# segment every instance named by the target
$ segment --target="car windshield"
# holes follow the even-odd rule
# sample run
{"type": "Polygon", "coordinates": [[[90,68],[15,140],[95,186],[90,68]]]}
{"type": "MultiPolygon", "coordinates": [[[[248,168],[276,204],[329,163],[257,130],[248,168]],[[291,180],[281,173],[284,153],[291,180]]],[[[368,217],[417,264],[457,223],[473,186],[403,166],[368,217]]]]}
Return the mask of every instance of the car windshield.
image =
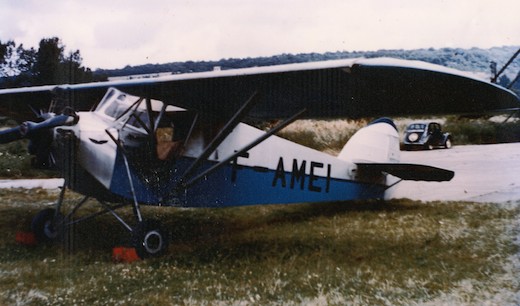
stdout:
{"type": "Polygon", "coordinates": [[[410,124],[407,129],[410,130],[425,130],[426,126],[425,124],[419,123],[413,123],[415,124],[410,124]]]}

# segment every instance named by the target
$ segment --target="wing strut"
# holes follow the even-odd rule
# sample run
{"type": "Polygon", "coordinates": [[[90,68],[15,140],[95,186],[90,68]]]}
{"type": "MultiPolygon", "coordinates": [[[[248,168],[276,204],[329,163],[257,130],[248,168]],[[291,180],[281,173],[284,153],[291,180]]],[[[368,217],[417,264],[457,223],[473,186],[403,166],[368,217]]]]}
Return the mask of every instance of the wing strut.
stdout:
{"type": "MultiPolygon", "coordinates": [[[[133,210],[138,222],[142,222],[143,220],[139,204],[137,198],[131,174],[131,169],[130,171],[128,160],[126,156],[125,151],[119,140],[115,138],[107,128],[105,131],[112,140],[115,143],[119,150],[121,150],[126,170],[130,186],[131,191],[133,198],[133,210]]],[[[124,226],[128,228],[128,226],[123,223],[124,226]]]]}
{"type": "Polygon", "coordinates": [[[258,100],[258,95],[256,90],[250,97],[235,114],[219,132],[211,142],[204,150],[201,154],[190,166],[185,172],[182,176],[180,182],[183,182],[192,175],[197,168],[201,165],[203,161],[207,159],[215,150],[225,139],[248,113],[251,108],[255,105],[258,100]]]}
{"type": "Polygon", "coordinates": [[[282,122],[278,124],[267,132],[255,140],[250,143],[227,158],[221,161],[189,181],[183,187],[188,188],[203,178],[236,158],[259,144],[268,138],[288,125],[294,121],[304,113],[307,109],[303,109],[289,118],[282,122]]]}

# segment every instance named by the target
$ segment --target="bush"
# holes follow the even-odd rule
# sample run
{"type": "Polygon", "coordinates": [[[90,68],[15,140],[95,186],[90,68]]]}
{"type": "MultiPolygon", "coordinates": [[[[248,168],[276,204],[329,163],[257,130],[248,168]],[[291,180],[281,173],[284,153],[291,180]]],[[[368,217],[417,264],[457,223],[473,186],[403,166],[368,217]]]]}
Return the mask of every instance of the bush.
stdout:
{"type": "Polygon", "coordinates": [[[451,117],[447,119],[444,129],[452,134],[456,143],[459,145],[474,144],[486,144],[501,143],[516,142],[520,141],[520,122],[495,122],[483,119],[459,119],[451,117]]]}

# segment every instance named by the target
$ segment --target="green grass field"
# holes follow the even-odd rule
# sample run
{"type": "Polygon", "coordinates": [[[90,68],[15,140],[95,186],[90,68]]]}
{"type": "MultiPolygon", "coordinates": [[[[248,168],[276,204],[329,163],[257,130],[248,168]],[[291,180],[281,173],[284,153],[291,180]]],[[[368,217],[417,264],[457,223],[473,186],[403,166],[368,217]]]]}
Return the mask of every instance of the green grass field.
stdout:
{"type": "Polygon", "coordinates": [[[0,228],[4,234],[0,239],[0,305],[169,305],[246,305],[285,304],[339,305],[486,304],[506,305],[518,303],[519,280],[518,248],[516,244],[520,206],[515,204],[502,205],[469,203],[420,203],[407,200],[260,206],[219,209],[187,209],[150,207],[143,210],[146,216],[160,219],[171,236],[171,243],[166,256],[128,264],[111,262],[111,248],[126,240],[126,232],[112,217],[106,216],[78,225],[73,229],[71,243],[67,245],[43,245],[28,247],[15,243],[15,231],[27,229],[31,216],[54,201],[57,194],[48,190],[0,190],[0,228]]]}

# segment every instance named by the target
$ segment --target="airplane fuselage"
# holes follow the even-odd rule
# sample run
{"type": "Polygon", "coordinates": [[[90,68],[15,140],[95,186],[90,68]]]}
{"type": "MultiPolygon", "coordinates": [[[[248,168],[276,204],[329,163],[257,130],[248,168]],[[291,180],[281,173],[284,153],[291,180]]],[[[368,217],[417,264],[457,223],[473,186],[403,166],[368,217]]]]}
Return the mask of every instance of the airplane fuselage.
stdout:
{"type": "MultiPolygon", "coordinates": [[[[103,197],[103,193],[130,200],[134,199],[143,204],[200,207],[216,207],[242,205],[332,201],[375,198],[382,198],[386,187],[384,175],[369,180],[358,180],[355,163],[295,143],[274,135],[194,182],[188,187],[182,184],[188,179],[183,175],[209,143],[209,137],[205,125],[191,129],[190,133],[175,141],[171,133],[162,139],[157,134],[160,129],[182,129],[174,120],[180,116],[190,116],[181,108],[172,112],[172,121],[156,127],[156,132],[151,136],[138,124],[131,124],[128,119],[114,117],[107,114],[114,101],[103,102],[94,112],[78,112],[79,120],[76,125],[58,128],[55,133],[58,144],[65,144],[60,138],[74,138],[74,170],[65,175],[70,187],[84,193],[90,193],[95,197],[103,197]],[[84,178],[76,176],[85,172],[84,178]],[[95,182],[87,182],[89,176],[95,182]]],[[[208,169],[224,161],[256,139],[265,135],[264,131],[240,122],[199,167],[198,173],[203,173],[208,169]]],[[[72,149],[59,148],[60,152],[72,149]]]]}
{"type": "MultiPolygon", "coordinates": [[[[203,140],[196,136],[187,144],[183,154],[172,160],[160,161],[150,157],[142,156],[147,162],[132,160],[110,137],[105,131],[108,127],[105,121],[94,112],[79,113],[81,119],[76,126],[65,128],[76,136],[76,150],[75,166],[85,170],[97,183],[91,183],[93,190],[81,190],[89,185],[87,178],[69,177],[67,181],[76,182],[72,187],[94,195],[103,193],[99,185],[105,188],[104,192],[108,192],[129,200],[133,199],[132,186],[139,202],[143,204],[217,207],[224,206],[278,203],[310,202],[376,198],[383,198],[385,188],[384,181],[375,182],[360,182],[355,179],[355,164],[292,142],[277,136],[273,136],[220,169],[208,175],[189,188],[179,190],[179,183],[183,173],[193,162],[202,149],[203,140]]],[[[242,148],[252,139],[259,137],[265,132],[241,122],[201,167],[200,171],[210,168],[242,148]]],[[[81,172],[77,169],[69,173],[76,176],[81,172]]],[[[64,127],[59,132],[63,134],[64,127]]]]}

